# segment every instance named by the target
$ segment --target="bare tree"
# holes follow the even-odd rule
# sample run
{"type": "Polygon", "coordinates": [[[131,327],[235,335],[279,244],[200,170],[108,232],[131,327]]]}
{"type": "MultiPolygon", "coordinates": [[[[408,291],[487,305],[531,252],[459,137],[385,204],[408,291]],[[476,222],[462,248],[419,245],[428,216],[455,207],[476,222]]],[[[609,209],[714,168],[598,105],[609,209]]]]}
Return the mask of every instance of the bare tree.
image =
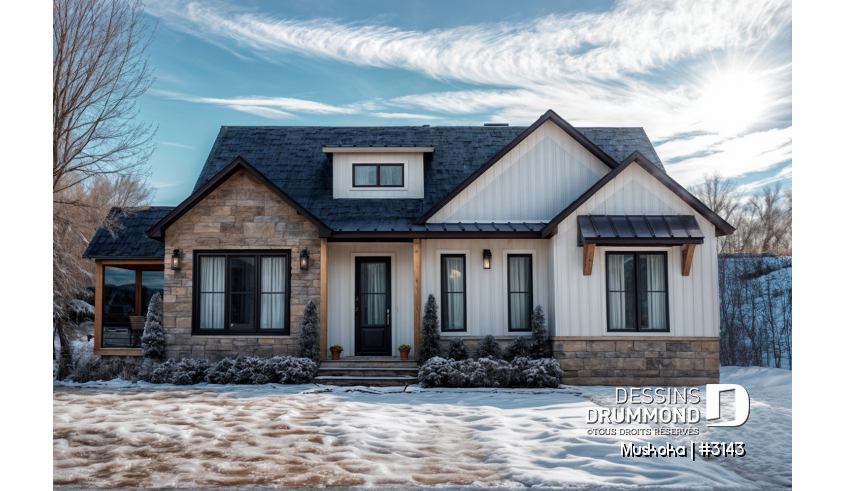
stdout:
{"type": "Polygon", "coordinates": [[[791,192],[787,204],[787,197],[779,182],[771,186],[767,186],[751,197],[748,203],[748,208],[753,218],[759,228],[758,232],[759,236],[756,252],[767,254],[791,254],[791,192]]]}
{"type": "Polygon", "coordinates": [[[143,16],[143,4],[137,0],[54,0],[53,36],[53,196],[54,330],[61,344],[57,377],[62,378],[68,373],[70,363],[69,324],[66,307],[80,289],[91,282],[91,264],[81,260],[82,252],[111,205],[135,206],[149,203],[153,191],[146,182],[146,164],[154,148],[153,139],[156,130],[151,125],[137,121],[137,100],[154,81],[146,52],[152,37],[152,31],[143,16]]]}
{"type": "MultiPolygon", "coordinates": [[[[741,206],[736,183],[733,179],[726,178],[717,171],[704,176],[703,182],[691,188],[691,192],[709,208],[722,218],[730,223],[737,225],[735,219],[742,220],[740,216],[741,206]]],[[[731,248],[736,246],[731,241],[732,236],[719,237],[719,252],[726,252],[731,248]]]]}

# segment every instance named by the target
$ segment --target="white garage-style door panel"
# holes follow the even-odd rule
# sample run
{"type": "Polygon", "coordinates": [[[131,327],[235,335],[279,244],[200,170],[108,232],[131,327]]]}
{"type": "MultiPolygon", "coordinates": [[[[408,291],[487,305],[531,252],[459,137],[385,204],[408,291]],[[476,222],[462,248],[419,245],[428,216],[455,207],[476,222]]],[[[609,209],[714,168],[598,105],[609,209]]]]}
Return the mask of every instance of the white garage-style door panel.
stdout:
{"type": "Polygon", "coordinates": [[[429,223],[458,222],[544,222],[552,218],[584,192],[610,170],[607,166],[552,122],[547,121],[490,168],[430,219],[429,223]]]}
{"type": "Polygon", "coordinates": [[[552,239],[552,260],[555,283],[555,303],[554,328],[556,336],[612,336],[621,334],[639,336],[715,337],[719,335],[717,244],[713,225],[637,164],[633,164],[582,205],[578,210],[559,224],[556,235],[552,239]],[[667,252],[668,272],[670,333],[615,333],[607,331],[606,276],[605,254],[610,250],[659,250],[667,252]],[[704,244],[696,246],[690,276],[681,276],[681,247],[640,248],[597,247],[591,276],[583,276],[583,248],[577,246],[577,214],[681,214],[694,216],[705,235],[704,244]]]}

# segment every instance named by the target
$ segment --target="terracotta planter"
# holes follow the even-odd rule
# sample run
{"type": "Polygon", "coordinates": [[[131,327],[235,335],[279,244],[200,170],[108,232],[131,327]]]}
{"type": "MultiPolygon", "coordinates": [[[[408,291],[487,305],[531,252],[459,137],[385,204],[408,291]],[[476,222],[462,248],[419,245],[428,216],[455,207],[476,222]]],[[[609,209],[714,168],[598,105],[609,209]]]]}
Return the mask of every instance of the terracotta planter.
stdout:
{"type": "Polygon", "coordinates": [[[400,359],[403,360],[408,360],[408,358],[410,350],[402,350],[398,353],[400,353],[400,359]]]}
{"type": "Polygon", "coordinates": [[[340,352],[338,351],[333,351],[332,354],[332,360],[339,360],[340,354],[340,352]]]}

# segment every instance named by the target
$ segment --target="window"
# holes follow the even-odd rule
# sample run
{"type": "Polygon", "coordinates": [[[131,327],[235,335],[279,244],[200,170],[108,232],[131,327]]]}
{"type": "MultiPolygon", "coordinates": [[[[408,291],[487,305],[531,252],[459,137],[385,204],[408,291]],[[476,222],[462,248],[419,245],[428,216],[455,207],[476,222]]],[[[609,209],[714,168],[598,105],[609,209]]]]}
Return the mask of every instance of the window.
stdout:
{"type": "Polygon", "coordinates": [[[669,331],[668,316],[667,257],[666,252],[607,252],[607,307],[609,331],[669,331]]]}
{"type": "Polygon", "coordinates": [[[404,164],[353,164],[353,187],[404,187],[404,164]]]}
{"type": "Polygon", "coordinates": [[[442,331],[466,331],[466,256],[462,254],[442,254],[441,259],[441,296],[443,305],[442,312],[442,331]]]}
{"type": "Polygon", "coordinates": [[[103,306],[102,335],[101,348],[141,348],[141,333],[131,328],[130,316],[146,316],[151,297],[156,293],[163,294],[164,273],[163,266],[118,266],[106,265],[103,270],[104,278],[102,297],[103,306]]]}
{"type": "Polygon", "coordinates": [[[533,273],[532,256],[528,254],[507,254],[508,294],[508,325],[509,331],[530,331],[530,318],[533,307],[533,273]]]}
{"type": "Polygon", "coordinates": [[[290,250],[274,250],[270,251],[211,251],[195,252],[196,289],[194,315],[194,334],[289,334],[290,250]]]}

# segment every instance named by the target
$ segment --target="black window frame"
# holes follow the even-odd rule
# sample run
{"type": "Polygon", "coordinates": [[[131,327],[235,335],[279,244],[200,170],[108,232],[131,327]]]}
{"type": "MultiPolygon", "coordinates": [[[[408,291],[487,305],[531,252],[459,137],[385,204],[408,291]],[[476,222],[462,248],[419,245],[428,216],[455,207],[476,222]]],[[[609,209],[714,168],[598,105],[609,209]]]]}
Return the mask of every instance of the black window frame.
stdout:
{"type": "Polygon", "coordinates": [[[441,302],[443,306],[441,310],[441,332],[467,332],[467,296],[466,285],[467,265],[466,254],[440,254],[441,270],[441,302]],[[462,293],[464,307],[463,314],[463,329],[445,329],[446,321],[448,317],[449,299],[448,293],[462,293]],[[449,258],[461,258],[463,261],[463,267],[464,273],[462,276],[463,292],[447,292],[447,283],[446,260],[449,258]]]}
{"type": "Polygon", "coordinates": [[[606,318],[607,332],[626,332],[663,333],[670,332],[669,301],[668,268],[668,251],[649,251],[641,250],[639,251],[606,251],[605,256],[605,288],[606,318]],[[636,303],[636,312],[634,328],[630,329],[612,329],[609,323],[610,319],[609,284],[609,257],[612,255],[634,255],[634,279],[636,303]],[[639,259],[641,255],[659,255],[663,257],[664,267],[665,303],[666,307],[665,311],[666,325],[666,329],[640,329],[639,322],[640,316],[641,292],[639,286],[639,259]]]}
{"type": "Polygon", "coordinates": [[[508,332],[531,332],[531,315],[534,309],[533,268],[533,254],[507,254],[506,259],[507,278],[506,280],[508,315],[508,332]],[[512,292],[510,289],[511,280],[510,259],[512,257],[527,257],[529,260],[529,276],[528,280],[529,292],[512,292]],[[511,302],[511,293],[529,293],[529,303],[527,329],[512,329],[511,302]]]}
{"type": "Polygon", "coordinates": [[[245,250],[193,250],[192,307],[192,335],[207,336],[283,336],[290,335],[290,320],[292,261],[292,251],[288,249],[256,250],[243,249],[245,250]],[[231,257],[254,257],[256,266],[255,282],[254,325],[253,329],[230,329],[230,283],[229,270],[231,257]],[[224,329],[199,329],[201,269],[199,263],[201,257],[225,257],[225,272],[224,329]],[[287,257],[286,286],[284,329],[261,329],[261,257],[287,257]]]}
{"type": "Polygon", "coordinates": [[[388,163],[384,164],[380,163],[357,163],[352,165],[352,182],[353,188],[405,188],[405,164],[401,163],[388,163]],[[360,166],[374,166],[377,168],[376,177],[376,185],[359,185],[355,183],[355,169],[360,166]],[[380,176],[381,167],[397,167],[397,166],[401,168],[401,175],[402,177],[401,184],[397,185],[381,185],[380,176]]]}

